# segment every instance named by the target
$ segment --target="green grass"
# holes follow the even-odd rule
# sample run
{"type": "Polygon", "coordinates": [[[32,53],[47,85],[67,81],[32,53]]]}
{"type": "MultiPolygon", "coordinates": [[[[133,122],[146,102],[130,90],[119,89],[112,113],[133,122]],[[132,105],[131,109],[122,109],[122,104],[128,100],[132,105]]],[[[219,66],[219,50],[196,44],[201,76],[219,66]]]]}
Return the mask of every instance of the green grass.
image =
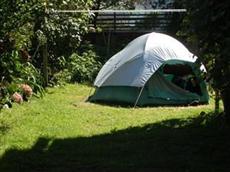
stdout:
{"type": "Polygon", "coordinates": [[[41,99],[34,98],[31,102],[16,105],[11,109],[4,110],[0,112],[0,171],[50,171],[143,171],[226,171],[230,170],[230,153],[229,128],[224,125],[222,120],[212,115],[213,105],[213,101],[209,105],[186,107],[156,107],[136,108],[120,107],[101,105],[89,103],[84,101],[89,94],[91,88],[84,85],[67,85],[62,87],[48,89],[48,93],[41,99]],[[201,116],[199,112],[205,112],[201,116]]]}

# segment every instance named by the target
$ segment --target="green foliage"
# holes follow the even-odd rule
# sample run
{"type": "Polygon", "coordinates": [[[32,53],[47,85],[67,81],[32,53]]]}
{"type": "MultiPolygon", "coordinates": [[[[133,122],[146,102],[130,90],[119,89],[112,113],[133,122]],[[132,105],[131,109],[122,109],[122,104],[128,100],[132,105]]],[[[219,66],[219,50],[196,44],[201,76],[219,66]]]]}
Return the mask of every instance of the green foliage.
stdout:
{"type": "Polygon", "coordinates": [[[21,83],[25,83],[31,86],[33,90],[36,93],[40,93],[37,95],[43,95],[44,91],[43,86],[43,79],[40,71],[31,64],[32,63],[26,62],[28,63],[22,64],[21,76],[19,78],[15,78],[15,81],[17,81],[21,83]]]}
{"type": "Polygon", "coordinates": [[[81,1],[77,0],[71,1],[57,1],[59,2],[52,0],[54,1],[49,1],[48,7],[49,11],[45,25],[45,27],[43,31],[47,38],[49,47],[50,54],[54,54],[55,56],[70,55],[72,51],[76,51],[77,48],[80,44],[83,35],[88,32],[88,24],[92,16],[88,13],[75,13],[71,14],[71,13],[66,14],[62,13],[56,13],[55,10],[64,10],[73,9],[71,10],[80,9],[88,9],[92,6],[92,1],[88,0],[81,1]]]}
{"type": "Polygon", "coordinates": [[[72,52],[76,51],[76,50],[80,43],[84,34],[88,32],[88,27],[87,25],[91,17],[91,15],[83,13],[77,14],[64,14],[56,13],[55,10],[82,9],[89,9],[93,5],[91,0],[72,0],[74,1],[64,0],[59,1],[51,0],[48,1],[44,0],[37,0],[33,1],[21,0],[17,0],[13,3],[7,0],[2,0],[0,3],[1,14],[0,17],[0,23],[3,25],[0,29],[0,38],[9,35],[15,40],[17,49],[23,48],[27,48],[30,52],[30,53],[35,55],[32,60],[37,67],[41,67],[42,61],[42,56],[40,51],[37,51],[37,48],[47,42],[48,46],[49,53],[52,58],[50,60],[50,69],[51,71],[54,67],[53,63],[56,57],[64,56],[69,56],[72,52]]]}
{"type": "MultiPolygon", "coordinates": [[[[1,72],[0,76],[1,80],[6,87],[6,88],[10,88],[10,85],[25,83],[29,84],[33,88],[35,93],[38,92],[43,92],[41,75],[38,69],[37,69],[29,62],[31,57],[27,50],[31,48],[32,44],[31,41],[31,37],[36,34],[33,30],[34,28],[34,16],[42,14],[44,11],[44,4],[45,0],[25,1],[27,0],[17,0],[12,3],[11,1],[3,0],[0,3],[0,7],[2,15],[0,15],[0,22],[2,23],[2,27],[0,29],[0,36],[3,40],[3,53],[0,52],[1,62],[1,72]]],[[[11,92],[10,90],[7,91],[11,92]]]]}
{"type": "MultiPolygon", "coordinates": [[[[83,35],[87,33],[89,28],[88,29],[88,24],[92,16],[87,13],[56,13],[55,10],[66,10],[85,9],[89,9],[92,5],[92,0],[81,0],[83,1],[76,0],[70,1],[68,0],[64,1],[60,1],[50,0],[46,6],[48,11],[42,14],[35,17],[34,31],[40,35],[46,38],[47,46],[48,44],[49,64],[49,70],[50,76],[53,80],[49,82],[54,84],[56,79],[60,76],[55,74],[63,70],[66,66],[65,64],[69,56],[74,52],[76,52],[82,40],[83,35]],[[43,16],[43,18],[40,17],[43,16]]],[[[34,52],[36,47],[40,44],[41,40],[37,34],[32,37],[32,52],[34,52]]],[[[33,60],[37,67],[42,68],[42,54],[38,54],[33,60]]]]}
{"type": "MultiPolygon", "coordinates": [[[[1,99],[8,99],[11,93],[17,90],[17,88],[11,90],[11,85],[17,85],[21,83],[25,83],[31,86],[35,93],[36,92],[43,93],[43,81],[40,70],[43,65],[41,46],[48,44],[49,62],[49,71],[51,76],[62,70],[66,67],[66,57],[69,57],[72,53],[77,51],[77,49],[81,42],[83,35],[88,32],[88,23],[91,17],[89,14],[60,14],[55,12],[55,10],[82,9],[89,9],[93,4],[93,0],[62,0],[58,1],[54,0],[35,0],[31,1],[23,0],[15,0],[14,2],[6,0],[0,0],[0,21],[1,25],[0,30],[0,70],[1,88],[4,94],[1,94],[1,99]]],[[[61,78],[62,74],[56,77],[61,78]]]]}
{"type": "Polygon", "coordinates": [[[97,61],[97,55],[91,50],[84,52],[80,55],[75,53],[71,55],[69,59],[67,68],[71,74],[71,81],[74,82],[88,82],[86,81],[92,82],[95,78],[97,74],[101,67],[101,63],[97,61]]]}
{"type": "Polygon", "coordinates": [[[19,76],[20,71],[22,68],[19,55],[17,51],[14,50],[14,51],[8,53],[8,52],[1,54],[0,55],[0,77],[1,81],[5,81],[12,82],[14,78],[19,76]]]}
{"type": "Polygon", "coordinates": [[[94,0],[94,4],[93,9],[97,10],[104,9],[134,9],[135,2],[139,1],[140,0],[94,0]]]}
{"type": "Polygon", "coordinates": [[[1,54],[0,55],[0,80],[1,78],[0,87],[0,104],[7,104],[11,105],[11,95],[16,92],[20,91],[20,84],[27,84],[31,86],[34,92],[34,93],[38,93],[38,95],[42,95],[43,93],[43,89],[42,85],[43,83],[41,75],[39,71],[29,62],[24,62],[22,61],[22,57],[17,50],[13,50],[10,52],[5,52],[1,54]]]}
{"type": "Polygon", "coordinates": [[[33,88],[35,92],[40,91],[41,91],[42,80],[40,72],[29,62],[24,62],[22,61],[22,57],[23,56],[19,55],[19,52],[15,50],[14,50],[10,52],[6,52],[2,54],[0,54],[0,74],[1,82],[8,83],[13,83],[11,82],[20,83],[26,83],[33,87],[33,88]]]}
{"type": "Polygon", "coordinates": [[[5,85],[1,84],[0,87],[0,111],[1,109],[5,104],[8,107],[12,107],[12,103],[11,96],[13,93],[18,91],[19,90],[16,84],[5,85]]]}
{"type": "Polygon", "coordinates": [[[93,82],[96,76],[102,65],[101,64],[101,59],[95,52],[95,46],[91,44],[87,41],[86,41],[82,43],[77,52],[67,57],[61,56],[55,59],[55,71],[57,71],[52,74],[52,77],[49,83],[52,85],[62,85],[66,83],[75,82],[93,82]]]}
{"type": "Polygon", "coordinates": [[[229,86],[230,83],[228,79],[230,76],[230,72],[229,53],[225,52],[229,52],[228,43],[229,45],[228,31],[230,27],[230,23],[227,17],[229,10],[230,3],[205,0],[201,2],[197,0],[187,2],[187,6],[189,10],[188,14],[184,20],[183,25],[183,31],[178,33],[187,38],[188,42],[193,48],[201,57],[205,63],[211,75],[210,77],[213,78],[213,86],[221,90],[229,86]]]}
{"type": "Polygon", "coordinates": [[[65,85],[66,83],[70,83],[71,81],[71,75],[72,75],[68,69],[64,69],[54,74],[53,75],[50,81],[49,82],[50,85],[55,86],[65,85]]]}
{"type": "Polygon", "coordinates": [[[222,98],[224,102],[225,112],[230,119],[229,99],[230,95],[230,64],[229,49],[230,41],[229,36],[230,22],[229,18],[230,14],[229,10],[230,6],[230,1],[225,1],[205,0],[201,1],[197,0],[187,1],[188,14],[184,20],[183,25],[183,29],[179,34],[186,38],[189,44],[196,50],[196,54],[200,56],[205,64],[208,70],[210,80],[215,90],[220,91],[222,98]]]}
{"type": "Polygon", "coordinates": [[[7,34],[14,38],[16,42],[17,47],[21,48],[23,46],[27,45],[30,41],[30,36],[32,36],[33,32],[34,16],[37,15],[41,14],[41,11],[44,11],[44,6],[43,4],[45,0],[37,0],[31,1],[21,0],[17,0],[13,2],[6,0],[1,0],[0,5],[1,12],[0,19],[0,23],[2,24],[0,30],[0,37],[5,37],[6,33],[7,34]]]}

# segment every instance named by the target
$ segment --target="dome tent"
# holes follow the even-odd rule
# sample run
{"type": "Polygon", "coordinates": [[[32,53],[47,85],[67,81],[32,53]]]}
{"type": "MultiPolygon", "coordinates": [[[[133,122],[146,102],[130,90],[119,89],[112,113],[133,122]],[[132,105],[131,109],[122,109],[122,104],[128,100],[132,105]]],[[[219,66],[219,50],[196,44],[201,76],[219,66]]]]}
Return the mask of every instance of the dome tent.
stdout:
{"type": "Polygon", "coordinates": [[[209,98],[208,95],[205,82],[200,77],[199,73],[205,69],[203,65],[198,67],[196,62],[198,58],[191,53],[190,53],[184,45],[175,39],[167,35],[153,32],[153,33],[146,34],[137,38],[131,42],[122,50],[107,61],[98,74],[94,83],[96,87],[95,93],[89,99],[90,101],[109,102],[122,104],[124,103],[142,106],[143,105],[176,105],[189,104],[195,101],[199,103],[207,103],[209,98]],[[199,93],[179,86],[172,81],[177,77],[188,76],[193,75],[196,79],[199,89],[199,93]],[[170,68],[174,69],[170,73],[170,68]]]}

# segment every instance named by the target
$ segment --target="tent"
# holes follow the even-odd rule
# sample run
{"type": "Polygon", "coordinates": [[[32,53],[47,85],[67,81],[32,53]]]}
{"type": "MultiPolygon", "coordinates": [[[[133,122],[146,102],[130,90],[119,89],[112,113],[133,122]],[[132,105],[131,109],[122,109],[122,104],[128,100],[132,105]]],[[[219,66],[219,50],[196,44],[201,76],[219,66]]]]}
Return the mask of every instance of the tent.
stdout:
{"type": "Polygon", "coordinates": [[[206,86],[201,74],[206,71],[203,65],[200,65],[198,58],[190,52],[188,50],[182,43],[168,35],[160,33],[154,32],[140,36],[131,42],[122,50],[108,60],[99,72],[94,83],[96,89],[93,95],[89,99],[89,101],[111,103],[136,105],[140,106],[149,105],[186,105],[196,103],[203,104],[208,103],[209,98],[206,86]]]}

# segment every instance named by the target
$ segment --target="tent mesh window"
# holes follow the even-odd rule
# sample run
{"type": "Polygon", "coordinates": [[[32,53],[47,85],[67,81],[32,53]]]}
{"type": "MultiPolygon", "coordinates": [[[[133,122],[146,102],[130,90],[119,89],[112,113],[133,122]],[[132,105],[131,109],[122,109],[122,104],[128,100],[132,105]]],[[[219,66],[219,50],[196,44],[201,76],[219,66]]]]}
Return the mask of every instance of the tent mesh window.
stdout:
{"type": "Polygon", "coordinates": [[[193,71],[191,66],[187,64],[165,64],[162,68],[162,72],[165,78],[177,86],[181,88],[190,92],[198,94],[198,95],[202,96],[202,93],[200,85],[199,80],[195,75],[193,71]]]}

